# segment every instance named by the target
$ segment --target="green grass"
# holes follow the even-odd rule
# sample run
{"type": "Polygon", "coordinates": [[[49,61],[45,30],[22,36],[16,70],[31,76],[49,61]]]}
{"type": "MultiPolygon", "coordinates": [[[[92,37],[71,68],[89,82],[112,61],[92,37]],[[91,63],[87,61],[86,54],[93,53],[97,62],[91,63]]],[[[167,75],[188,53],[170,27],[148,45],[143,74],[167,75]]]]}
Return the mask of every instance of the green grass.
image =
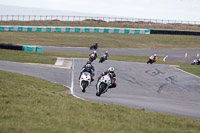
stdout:
{"type": "Polygon", "coordinates": [[[32,45],[51,46],[55,46],[76,47],[87,47],[91,46],[94,42],[99,42],[99,47],[104,48],[139,48],[160,49],[165,49],[186,48],[200,48],[200,37],[196,36],[192,36],[174,35],[175,36],[169,35],[143,35],[125,34],[103,33],[46,33],[26,32],[0,32],[0,43],[24,44],[32,45]]]}
{"type": "MultiPolygon", "coordinates": [[[[165,133],[174,132],[196,133],[200,131],[200,121],[192,119],[175,116],[142,110],[131,109],[127,107],[104,104],[93,103],[77,99],[63,92],[66,88],[58,84],[51,83],[44,80],[18,74],[0,71],[0,133],[9,133],[17,132],[21,133],[34,132],[41,133],[58,132],[98,133],[107,132],[128,132],[151,133],[160,132],[165,133]]],[[[49,46],[63,46],[84,47],[88,47],[95,42],[99,42],[100,47],[111,48],[200,48],[200,38],[195,36],[179,36],[157,35],[135,35],[113,34],[109,34],[73,33],[37,33],[15,32],[0,32],[0,43],[6,43],[23,44],[49,46]]],[[[88,54],[63,53],[53,52],[47,52],[39,53],[8,50],[4,50],[0,49],[0,60],[4,60],[20,62],[34,63],[53,64],[58,56],[60,57],[75,58],[88,58],[88,54]]],[[[163,25],[145,24],[141,25],[138,23],[133,24],[127,23],[65,23],[56,21],[46,22],[0,22],[0,25],[40,25],[44,26],[48,25],[57,26],[96,26],[111,27],[150,28],[175,29],[198,30],[198,26],[181,25],[163,25]]],[[[121,56],[111,55],[108,60],[118,60],[142,62],[146,62],[149,56],[121,56]]],[[[184,63],[176,63],[164,62],[170,64],[180,65],[180,68],[200,76],[199,66],[194,66],[184,63]]],[[[160,56],[157,63],[164,63],[160,56]]]]}
{"type": "Polygon", "coordinates": [[[42,53],[27,52],[23,51],[12,50],[8,50],[0,49],[0,60],[12,61],[17,62],[29,63],[33,63],[50,64],[54,64],[56,60],[56,57],[53,57],[50,55],[47,56],[42,53]]]}
{"type": "Polygon", "coordinates": [[[200,77],[200,66],[195,66],[197,67],[192,66],[194,67],[178,67],[181,69],[187,72],[191,73],[200,77]]]}
{"type": "Polygon", "coordinates": [[[111,132],[116,133],[121,132],[128,133],[132,132],[145,133],[153,133],[158,132],[167,133],[171,132],[176,133],[196,133],[200,131],[200,121],[192,119],[175,116],[142,110],[132,109],[128,107],[88,102],[80,100],[62,92],[66,88],[60,85],[43,80],[31,77],[8,72],[0,71],[0,102],[1,100],[0,109],[0,132],[5,133],[36,133],[63,132],[94,133],[100,133],[104,132],[111,133],[111,132]]]}

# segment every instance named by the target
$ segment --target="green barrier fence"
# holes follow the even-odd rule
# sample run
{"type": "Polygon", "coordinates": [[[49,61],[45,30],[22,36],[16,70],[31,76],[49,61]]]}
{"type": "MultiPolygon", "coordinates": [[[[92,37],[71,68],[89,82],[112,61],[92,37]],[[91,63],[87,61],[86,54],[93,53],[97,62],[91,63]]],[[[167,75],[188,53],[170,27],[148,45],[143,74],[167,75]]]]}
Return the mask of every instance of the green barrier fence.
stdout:
{"type": "Polygon", "coordinates": [[[119,29],[114,29],[114,33],[119,33],[119,29]]]}
{"type": "Polygon", "coordinates": [[[81,33],[79,32],[96,33],[115,33],[132,34],[150,34],[151,31],[148,29],[142,29],[124,28],[115,28],[105,27],[107,28],[99,27],[67,27],[46,27],[28,26],[0,26],[0,31],[9,31],[26,32],[74,32],[81,33]]]}
{"type": "Polygon", "coordinates": [[[24,31],[23,30],[23,27],[18,27],[17,31],[20,32],[24,31]]]}
{"type": "Polygon", "coordinates": [[[43,47],[39,46],[36,47],[36,52],[43,52],[43,47]]]}
{"type": "Polygon", "coordinates": [[[27,32],[32,32],[32,27],[28,27],[27,30],[27,32]]]}
{"type": "Polygon", "coordinates": [[[61,32],[61,28],[56,28],[56,32],[61,32]]]}
{"type": "Polygon", "coordinates": [[[9,27],[9,31],[14,31],[14,27],[9,27]]]}
{"type": "Polygon", "coordinates": [[[42,32],[42,28],[41,27],[37,27],[36,30],[36,32],[42,32]]]}
{"type": "Polygon", "coordinates": [[[4,31],[4,27],[0,27],[0,31],[4,31]]]}
{"type": "Polygon", "coordinates": [[[24,45],[23,48],[24,51],[28,51],[33,52],[34,47],[32,46],[28,46],[24,45]]]}
{"type": "Polygon", "coordinates": [[[70,28],[66,28],[66,32],[70,32],[70,28]]]}
{"type": "Polygon", "coordinates": [[[85,32],[90,32],[90,28],[85,28],[85,32]]]}
{"type": "Polygon", "coordinates": [[[47,27],[46,30],[46,32],[51,32],[51,28],[49,27],[47,27]]]}
{"type": "Polygon", "coordinates": [[[125,29],[124,32],[125,34],[129,34],[130,32],[130,30],[129,29],[125,29]]]}

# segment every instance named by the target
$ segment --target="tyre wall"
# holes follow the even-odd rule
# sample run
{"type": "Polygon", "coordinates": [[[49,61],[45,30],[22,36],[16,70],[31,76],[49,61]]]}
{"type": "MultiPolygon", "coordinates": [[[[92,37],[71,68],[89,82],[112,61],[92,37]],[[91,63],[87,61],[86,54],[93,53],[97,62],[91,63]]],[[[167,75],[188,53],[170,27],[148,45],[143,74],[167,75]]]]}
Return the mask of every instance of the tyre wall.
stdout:
{"type": "Polygon", "coordinates": [[[200,36],[200,31],[185,31],[171,30],[150,30],[150,34],[161,34],[176,35],[191,35],[200,36]]]}
{"type": "Polygon", "coordinates": [[[0,43],[0,49],[4,49],[17,50],[29,51],[34,52],[43,52],[43,47],[39,46],[35,46],[23,45],[12,44],[0,43]]]}
{"type": "Polygon", "coordinates": [[[0,49],[6,49],[19,50],[23,50],[23,46],[14,44],[10,44],[0,43],[0,49]]]}

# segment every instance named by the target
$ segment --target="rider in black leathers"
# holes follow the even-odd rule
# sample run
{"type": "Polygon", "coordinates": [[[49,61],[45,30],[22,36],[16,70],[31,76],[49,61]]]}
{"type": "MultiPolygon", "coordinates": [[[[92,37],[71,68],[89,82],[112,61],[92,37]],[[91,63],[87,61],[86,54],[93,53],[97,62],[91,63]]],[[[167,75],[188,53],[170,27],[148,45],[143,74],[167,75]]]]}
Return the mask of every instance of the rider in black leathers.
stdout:
{"type": "Polygon", "coordinates": [[[97,42],[91,46],[90,49],[90,50],[94,49],[95,51],[98,47],[98,43],[97,42]]]}

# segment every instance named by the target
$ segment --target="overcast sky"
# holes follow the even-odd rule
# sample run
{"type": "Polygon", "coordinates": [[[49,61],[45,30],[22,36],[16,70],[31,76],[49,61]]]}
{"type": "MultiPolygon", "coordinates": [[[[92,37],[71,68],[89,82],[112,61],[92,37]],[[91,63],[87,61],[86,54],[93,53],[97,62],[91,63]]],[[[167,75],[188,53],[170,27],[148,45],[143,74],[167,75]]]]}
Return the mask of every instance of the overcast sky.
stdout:
{"type": "Polygon", "coordinates": [[[0,0],[0,4],[7,5],[21,6],[28,7],[34,7],[46,9],[50,9],[63,10],[89,13],[106,14],[124,17],[141,18],[158,19],[183,20],[200,21],[200,0],[0,0]]]}

